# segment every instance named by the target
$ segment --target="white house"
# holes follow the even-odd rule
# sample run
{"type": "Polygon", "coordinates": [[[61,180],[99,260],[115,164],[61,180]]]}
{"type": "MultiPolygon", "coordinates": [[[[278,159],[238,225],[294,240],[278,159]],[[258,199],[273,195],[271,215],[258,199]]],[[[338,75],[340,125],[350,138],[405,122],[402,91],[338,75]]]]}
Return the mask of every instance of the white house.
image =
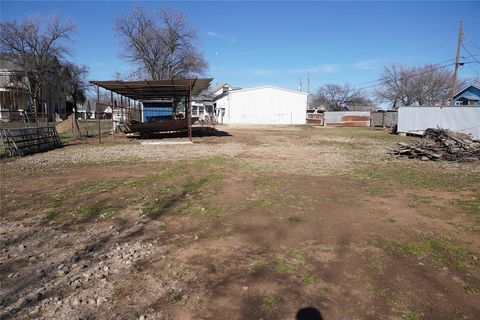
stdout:
{"type": "Polygon", "coordinates": [[[216,115],[218,123],[231,124],[306,124],[307,93],[271,86],[263,86],[251,88],[225,91],[213,99],[216,115]]]}

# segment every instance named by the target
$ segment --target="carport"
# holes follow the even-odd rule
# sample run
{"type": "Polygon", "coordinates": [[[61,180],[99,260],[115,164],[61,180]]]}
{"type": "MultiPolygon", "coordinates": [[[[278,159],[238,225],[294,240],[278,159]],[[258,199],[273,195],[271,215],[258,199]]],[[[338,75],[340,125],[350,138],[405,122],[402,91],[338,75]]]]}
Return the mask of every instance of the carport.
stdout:
{"type": "MultiPolygon", "coordinates": [[[[139,111],[139,102],[149,100],[163,100],[170,99],[184,101],[185,105],[185,115],[188,125],[188,135],[190,142],[192,139],[191,109],[192,97],[198,94],[209,87],[210,83],[213,79],[211,78],[199,79],[194,79],[149,80],[131,81],[116,80],[100,81],[93,80],[89,82],[96,86],[97,98],[96,110],[98,126],[98,140],[101,144],[100,113],[100,88],[110,91],[111,103],[112,111],[117,105],[113,98],[113,93],[117,94],[120,98],[120,102],[122,110],[135,110],[139,111]]],[[[176,113],[176,104],[172,113],[176,113]]]]}

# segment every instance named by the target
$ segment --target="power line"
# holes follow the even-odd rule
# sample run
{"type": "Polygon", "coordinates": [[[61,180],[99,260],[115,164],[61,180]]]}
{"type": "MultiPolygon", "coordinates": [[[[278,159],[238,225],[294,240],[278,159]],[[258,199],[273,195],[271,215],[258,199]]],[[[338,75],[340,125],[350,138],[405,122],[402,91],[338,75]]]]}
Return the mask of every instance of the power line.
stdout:
{"type": "MultiPolygon", "coordinates": [[[[406,79],[407,79],[418,76],[434,71],[439,70],[455,65],[455,63],[450,63],[450,64],[442,66],[435,68],[431,68],[425,71],[420,73],[412,74],[406,77],[406,79]]],[[[361,89],[367,89],[375,87],[382,86],[383,85],[383,81],[384,80],[380,79],[376,81],[381,83],[379,83],[374,85],[372,85],[360,88],[361,89]]]]}
{"type": "Polygon", "coordinates": [[[479,50],[480,50],[480,46],[479,46],[473,41],[468,38],[467,40],[472,44],[479,50]]]}
{"type": "MultiPolygon", "coordinates": [[[[432,67],[433,66],[438,66],[451,61],[455,60],[457,58],[452,58],[436,63],[432,64],[419,68],[418,71],[422,71],[420,70],[425,69],[432,67]]],[[[376,79],[378,80],[374,80],[358,84],[354,85],[356,87],[361,87],[365,85],[373,84],[374,83],[381,82],[382,80],[380,79],[376,79]]],[[[464,58],[463,56],[462,58],[464,58]]],[[[452,65],[451,63],[450,65],[452,65]]]]}
{"type": "MultiPolygon", "coordinates": [[[[435,68],[432,68],[420,73],[411,74],[405,78],[407,79],[425,74],[426,74],[433,71],[439,70],[455,65],[455,63],[451,63],[446,65],[435,68]]],[[[374,82],[380,82],[380,83],[364,87],[358,88],[359,89],[367,89],[376,87],[384,85],[383,84],[383,80],[380,79],[374,82]]],[[[474,61],[466,61],[461,64],[464,65],[475,63],[474,61]]]]}
{"type": "Polygon", "coordinates": [[[468,49],[463,43],[462,46],[469,55],[469,56],[473,58],[473,60],[474,60],[478,63],[480,64],[480,61],[475,58],[475,57],[468,49]]]}

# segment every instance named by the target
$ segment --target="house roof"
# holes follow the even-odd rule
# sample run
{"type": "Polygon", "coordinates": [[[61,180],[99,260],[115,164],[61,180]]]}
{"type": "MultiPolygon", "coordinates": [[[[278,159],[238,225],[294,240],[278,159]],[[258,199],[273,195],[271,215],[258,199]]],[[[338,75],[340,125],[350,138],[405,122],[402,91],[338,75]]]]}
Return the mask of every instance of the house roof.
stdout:
{"type": "Polygon", "coordinates": [[[471,100],[478,100],[480,97],[479,95],[474,93],[470,93],[470,92],[464,95],[465,92],[472,88],[476,91],[480,93],[480,87],[475,85],[469,85],[464,88],[456,93],[453,97],[453,100],[455,100],[461,97],[471,100]]]}
{"type": "Polygon", "coordinates": [[[16,64],[12,61],[11,60],[7,54],[1,53],[0,56],[0,69],[13,70],[17,69],[17,68],[16,64]]]}
{"type": "Polygon", "coordinates": [[[90,81],[90,83],[124,96],[136,100],[143,100],[167,98],[173,98],[186,97],[191,93],[193,97],[209,87],[209,85],[213,78],[207,78],[205,79],[182,79],[160,80],[123,81],[121,80],[97,81],[90,81]]]}

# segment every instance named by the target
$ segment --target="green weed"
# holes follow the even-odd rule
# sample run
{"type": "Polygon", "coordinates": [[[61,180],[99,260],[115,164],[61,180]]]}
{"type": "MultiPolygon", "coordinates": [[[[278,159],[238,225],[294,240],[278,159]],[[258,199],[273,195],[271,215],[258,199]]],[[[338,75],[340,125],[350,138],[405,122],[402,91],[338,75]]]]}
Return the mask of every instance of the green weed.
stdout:
{"type": "Polygon", "coordinates": [[[476,288],[466,285],[464,286],[464,290],[467,295],[471,295],[478,294],[478,290],[476,288]]]}
{"type": "Polygon", "coordinates": [[[306,284],[313,284],[314,280],[313,281],[313,276],[312,276],[307,273],[302,273],[301,276],[302,282],[306,284]]]}
{"type": "Polygon", "coordinates": [[[299,222],[303,220],[303,218],[301,216],[296,215],[288,217],[288,220],[292,222],[299,222]]]}
{"type": "Polygon", "coordinates": [[[264,293],[262,297],[262,302],[265,307],[270,308],[271,308],[276,305],[279,301],[277,297],[274,294],[270,293],[264,293]]]}

